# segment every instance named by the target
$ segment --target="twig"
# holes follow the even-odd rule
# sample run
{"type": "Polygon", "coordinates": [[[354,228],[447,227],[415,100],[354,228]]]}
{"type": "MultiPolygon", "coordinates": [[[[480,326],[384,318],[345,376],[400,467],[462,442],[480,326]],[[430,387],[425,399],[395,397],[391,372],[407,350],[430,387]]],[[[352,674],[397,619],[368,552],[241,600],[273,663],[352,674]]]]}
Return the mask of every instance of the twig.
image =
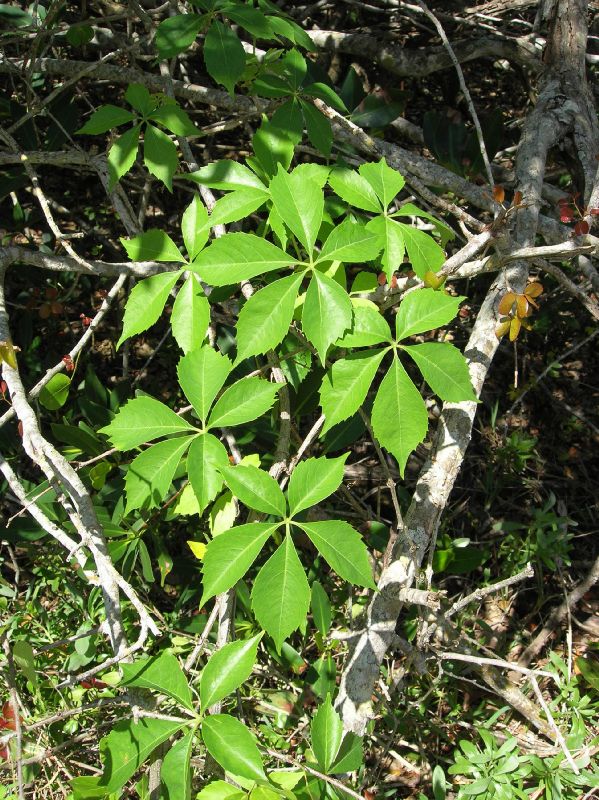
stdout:
{"type": "Polygon", "coordinates": [[[563,353],[553,359],[543,371],[537,375],[534,375],[532,380],[529,383],[522,391],[510,407],[505,414],[506,418],[510,416],[514,411],[522,402],[525,396],[536,386],[560,363],[572,355],[599,335],[599,328],[594,330],[591,334],[563,353]]]}
{"type": "Polygon", "coordinates": [[[300,762],[293,758],[269,749],[266,750],[267,754],[276,759],[297,767],[316,777],[343,792],[356,800],[365,800],[364,796],[358,793],[346,786],[340,781],[330,776],[320,772],[305,764],[300,762]]]}
{"type": "Polygon", "coordinates": [[[488,182],[491,187],[494,183],[492,170],[485,143],[481,126],[474,104],[464,77],[463,71],[441,23],[434,13],[429,9],[423,0],[416,0],[416,2],[434,25],[448,53],[456,71],[461,89],[469,109],[476,132],[479,145],[484,164],[488,182]]]}
{"type": "Polygon", "coordinates": [[[533,576],[535,571],[529,562],[523,570],[517,574],[489,586],[479,588],[470,594],[455,602],[444,615],[447,620],[460,611],[472,602],[479,601],[489,594],[494,593],[533,576]]]}
{"type": "Polygon", "coordinates": [[[486,665],[517,672],[529,676],[539,675],[557,680],[554,673],[541,670],[533,670],[520,666],[517,664],[499,659],[494,659],[454,652],[446,652],[437,654],[440,660],[452,660],[470,663],[481,666],[486,665]]]}
{"type": "Polygon", "coordinates": [[[539,259],[537,263],[546,272],[551,275],[571,294],[580,302],[595,319],[599,321],[599,304],[595,301],[581,288],[570,279],[560,268],[548,261],[539,259]]]}
{"type": "MultiPolygon", "coordinates": [[[[568,748],[565,740],[552,715],[549,707],[545,700],[539,687],[534,673],[532,671],[528,676],[536,696],[540,704],[555,735],[556,740],[560,746],[570,766],[575,774],[580,774],[580,769],[576,764],[568,748]]],[[[541,674],[539,671],[535,674],[541,674]]]]}
{"type": "Polygon", "coordinates": [[[579,601],[599,580],[599,557],[597,557],[588,574],[568,595],[566,600],[553,610],[542,629],[535,637],[518,659],[518,665],[523,666],[529,664],[540,652],[555,629],[567,614],[568,610],[573,608],[579,601]]]}
{"type": "Polygon", "coordinates": [[[16,677],[12,652],[9,639],[6,631],[3,637],[3,647],[8,664],[8,680],[9,702],[14,722],[14,726],[16,741],[16,760],[17,776],[18,796],[19,800],[25,800],[25,796],[23,770],[23,746],[22,725],[21,721],[19,699],[16,686],[16,677]]]}
{"type": "Polygon", "coordinates": [[[185,671],[189,671],[194,666],[195,662],[203,649],[213,627],[219,612],[218,605],[215,603],[208,617],[204,628],[194,648],[187,658],[184,664],[185,671]]]}
{"type": "Polygon", "coordinates": [[[321,415],[314,424],[302,442],[296,453],[290,461],[287,468],[287,474],[283,476],[280,482],[281,489],[284,489],[293,471],[306,451],[318,435],[325,421],[324,415],[321,415]]]}
{"type": "Polygon", "coordinates": [[[70,675],[56,686],[57,689],[63,688],[74,685],[91,677],[105,670],[109,667],[114,666],[128,659],[142,648],[147,640],[148,632],[147,628],[142,624],[139,636],[137,640],[134,644],[127,647],[117,655],[108,659],[101,663],[83,672],[76,675],[70,675]]]}

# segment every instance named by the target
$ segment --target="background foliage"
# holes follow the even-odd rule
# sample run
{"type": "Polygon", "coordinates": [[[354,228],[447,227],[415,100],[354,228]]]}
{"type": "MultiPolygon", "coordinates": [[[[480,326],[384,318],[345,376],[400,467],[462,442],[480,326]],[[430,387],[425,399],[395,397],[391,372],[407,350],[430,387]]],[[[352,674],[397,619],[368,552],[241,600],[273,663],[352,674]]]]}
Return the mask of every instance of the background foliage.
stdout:
{"type": "MultiPolygon", "coordinates": [[[[4,523],[0,553],[1,642],[0,798],[301,799],[359,797],[586,799],[599,785],[596,767],[599,676],[596,615],[596,403],[597,240],[591,233],[599,198],[585,161],[599,140],[591,123],[588,146],[550,148],[538,192],[522,129],[545,102],[541,48],[559,39],[562,13],[586,35],[587,3],[522,3],[509,15],[506,3],[430,5],[384,2],[299,5],[219,0],[174,4],[89,2],[83,5],[1,3],[0,183],[2,296],[0,306],[3,412],[0,433],[4,523]],[[353,717],[351,663],[365,635],[386,643],[353,717]]],[[[575,79],[597,122],[582,66],[575,79]]],[[[596,37],[589,37],[587,60],[594,71],[596,37]]],[[[547,55],[547,75],[564,66],[547,55]]]]}

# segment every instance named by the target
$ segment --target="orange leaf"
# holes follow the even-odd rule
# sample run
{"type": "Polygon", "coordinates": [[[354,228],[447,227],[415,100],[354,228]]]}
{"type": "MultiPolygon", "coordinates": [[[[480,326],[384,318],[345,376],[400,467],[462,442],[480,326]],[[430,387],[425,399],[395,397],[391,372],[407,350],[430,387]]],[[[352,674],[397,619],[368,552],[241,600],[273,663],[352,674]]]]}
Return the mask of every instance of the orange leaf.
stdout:
{"type": "Polygon", "coordinates": [[[524,292],[528,298],[535,298],[541,295],[544,290],[542,284],[535,281],[527,286],[524,292]]]}
{"type": "Polygon", "coordinates": [[[493,188],[493,196],[495,201],[501,204],[504,202],[505,196],[505,191],[503,187],[504,186],[496,185],[493,188]]]}
{"type": "Polygon", "coordinates": [[[527,297],[523,294],[519,294],[516,299],[516,312],[518,317],[521,318],[528,316],[529,307],[529,303],[527,297]]]}
{"type": "Polygon", "coordinates": [[[500,315],[504,315],[509,314],[513,305],[516,300],[516,295],[512,292],[507,292],[503,297],[499,303],[498,310],[500,315]]]}

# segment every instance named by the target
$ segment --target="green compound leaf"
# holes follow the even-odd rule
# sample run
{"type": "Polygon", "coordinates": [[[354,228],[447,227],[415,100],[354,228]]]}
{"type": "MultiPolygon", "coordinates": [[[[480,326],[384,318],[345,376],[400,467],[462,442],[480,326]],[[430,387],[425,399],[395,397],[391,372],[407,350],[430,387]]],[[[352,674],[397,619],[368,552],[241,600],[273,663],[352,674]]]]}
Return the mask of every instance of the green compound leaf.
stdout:
{"type": "Polygon", "coordinates": [[[206,785],[196,796],[196,800],[246,800],[247,796],[246,792],[237,788],[226,782],[221,780],[216,780],[206,785]]]}
{"type": "Polygon", "coordinates": [[[337,757],[343,736],[343,723],[333,707],[329,695],[320,706],[311,723],[311,737],[312,749],[319,765],[325,774],[328,774],[337,757]]]}
{"type": "Polygon", "coordinates": [[[233,494],[247,507],[266,514],[283,517],[286,515],[286,503],[285,498],[276,480],[267,473],[252,465],[239,465],[235,467],[222,468],[221,472],[227,485],[233,494]]]}
{"type": "Polygon", "coordinates": [[[205,37],[203,52],[207,71],[216,82],[224,85],[230,94],[234,95],[234,86],[241,77],[244,71],[246,58],[244,49],[239,39],[229,26],[214,19],[205,37]]]}
{"type": "Polygon", "coordinates": [[[289,19],[274,15],[268,17],[269,23],[277,34],[286,38],[290,41],[305,49],[310,53],[316,49],[310,38],[300,25],[289,19]]]}
{"type": "Polygon", "coordinates": [[[349,296],[338,283],[319,271],[315,270],[306,295],[302,316],[302,325],[304,333],[315,347],[322,362],[324,364],[328,348],[335,341],[350,327],[352,319],[352,305],[349,296]]]}
{"type": "Polygon", "coordinates": [[[300,98],[300,102],[306,127],[308,138],[315,148],[326,157],[330,156],[332,148],[333,136],[331,124],[328,118],[318,109],[310,103],[300,98]]]}
{"type": "Polygon", "coordinates": [[[343,114],[348,114],[349,111],[341,98],[331,87],[324,83],[320,82],[315,82],[303,87],[303,93],[309,96],[318,98],[322,100],[330,106],[343,114]]]}
{"type": "Polygon", "coordinates": [[[273,405],[276,394],[283,384],[273,383],[256,377],[242,379],[228,388],[216,402],[209,417],[207,425],[212,428],[216,427],[233,426],[252,421],[266,413],[273,405]]]}
{"type": "Polygon", "coordinates": [[[324,558],[339,576],[353,585],[376,588],[372,575],[372,570],[368,556],[368,551],[359,533],[348,523],[338,520],[328,520],[328,521],[308,523],[294,523],[304,531],[324,558]]]}
{"type": "Polygon", "coordinates": [[[128,86],[125,95],[126,101],[136,110],[143,115],[149,114],[157,106],[157,98],[151,95],[147,87],[139,83],[133,83],[128,86]]]}
{"type": "Polygon", "coordinates": [[[328,497],[338,489],[343,479],[345,462],[349,454],[347,453],[338,458],[310,458],[300,462],[293,471],[290,478],[288,488],[288,497],[291,517],[306,509],[315,505],[328,497]]]}
{"type": "Polygon", "coordinates": [[[113,143],[108,152],[107,159],[109,178],[109,188],[112,189],[122,176],[130,170],[135,161],[138,149],[139,141],[140,125],[136,125],[117,138],[113,143]]]}
{"type": "Polygon", "coordinates": [[[322,220],[324,205],[324,196],[321,188],[315,183],[306,179],[300,174],[287,174],[279,164],[278,172],[270,183],[270,191],[273,202],[277,211],[286,224],[311,256],[322,220]]]}
{"type": "Polygon", "coordinates": [[[186,112],[184,111],[174,102],[168,101],[162,105],[151,113],[147,118],[158,123],[177,136],[193,137],[203,135],[203,133],[195,126],[186,112]]]}
{"type": "Polygon", "coordinates": [[[200,679],[200,696],[201,706],[203,710],[208,708],[236,690],[247,680],[251,673],[256,659],[257,650],[262,634],[258,634],[250,639],[232,642],[227,644],[211,656],[203,670],[200,679]]]}
{"type": "Polygon", "coordinates": [[[383,250],[381,261],[388,281],[391,282],[392,276],[396,270],[401,270],[404,266],[405,242],[403,229],[401,225],[388,217],[378,216],[368,222],[366,227],[370,231],[379,235],[383,250]]]}
{"type": "MultiPolygon", "coordinates": [[[[272,637],[279,652],[285,639],[305,621],[310,603],[310,588],[290,535],[286,534],[284,541],[264,565],[255,579],[252,594],[252,606],[257,620],[267,633],[272,637]]],[[[223,536],[219,536],[216,541],[220,541],[223,536]]]]}
{"type": "Polygon", "coordinates": [[[280,163],[285,171],[289,168],[294,152],[294,143],[285,133],[271,122],[264,120],[252,138],[252,145],[259,164],[269,177],[275,176],[280,163]]]}
{"type": "Polygon", "coordinates": [[[108,793],[100,784],[100,777],[80,776],[70,780],[70,784],[73,792],[72,796],[72,800],[96,800],[107,797],[108,793]]]}
{"type": "Polygon", "coordinates": [[[401,228],[407,251],[414,270],[419,278],[424,279],[428,271],[437,272],[445,261],[445,254],[443,250],[430,234],[403,223],[394,223],[401,228]]]}
{"type": "Polygon", "coordinates": [[[369,388],[377,372],[386,351],[350,353],[347,358],[337,361],[324,377],[320,391],[320,403],[326,419],[321,433],[321,437],[335,425],[353,416],[364,402],[369,388]]]}
{"type": "Polygon", "coordinates": [[[203,17],[195,14],[182,14],[168,18],[160,23],[156,31],[155,43],[160,59],[169,59],[184,51],[194,42],[199,31],[203,24],[203,17]]]}
{"type": "Polygon", "coordinates": [[[211,434],[205,433],[195,438],[190,447],[187,460],[187,468],[189,479],[198,503],[200,515],[202,514],[210,502],[215,499],[223,484],[223,480],[220,470],[229,464],[227,452],[221,442],[211,434]]]}
{"type": "Polygon", "coordinates": [[[297,295],[304,275],[292,275],[273,282],[250,297],[241,310],[237,325],[237,340],[238,344],[237,363],[253,355],[263,354],[276,347],[283,339],[287,333],[293,317],[297,295]]]}
{"type": "Polygon", "coordinates": [[[396,317],[396,340],[400,341],[410,336],[428,331],[446,325],[456,316],[460,302],[464,298],[451,296],[442,292],[438,292],[429,288],[425,288],[408,293],[401,302],[396,317]]]}
{"type": "Polygon", "coordinates": [[[98,430],[107,436],[113,446],[122,451],[128,450],[159,437],[180,433],[197,433],[197,429],[191,425],[162,403],[150,397],[143,396],[130,400],[123,406],[110,424],[98,430]]]}
{"type": "Polygon", "coordinates": [[[395,357],[392,365],[382,382],[377,393],[372,410],[372,425],[374,433],[380,444],[384,447],[397,459],[402,477],[409,454],[425,438],[428,427],[428,417],[424,401],[397,358],[395,357]]]}
{"type": "Polygon", "coordinates": [[[206,336],[210,320],[210,305],[196,276],[192,274],[186,280],[178,293],[174,303],[171,318],[171,324],[174,338],[184,353],[188,353],[199,348],[206,336]]]}
{"type": "Polygon", "coordinates": [[[215,760],[228,772],[249,780],[260,781],[265,781],[266,777],[262,765],[262,760],[253,735],[243,723],[228,714],[215,714],[205,718],[202,724],[201,734],[207,749],[215,760]]]}
{"type": "Polygon", "coordinates": [[[178,271],[158,274],[139,281],[133,288],[126,304],[123,322],[123,330],[117,344],[117,350],[124,341],[133,336],[146,330],[158,321],[170,293],[182,273],[178,271]]]}
{"type": "MultiPolygon", "coordinates": [[[[277,108],[270,120],[272,126],[280,130],[296,146],[301,141],[304,127],[304,120],[302,112],[302,107],[299,100],[295,98],[291,98],[277,108]]],[[[277,91],[271,83],[270,96],[283,96],[289,94],[289,86],[283,82],[285,88],[277,95],[277,91]]],[[[269,97],[268,90],[262,94],[269,97]]],[[[272,76],[271,80],[275,81],[277,76],[272,76]]]]}
{"type": "Polygon", "coordinates": [[[231,529],[220,534],[208,543],[204,556],[202,572],[203,576],[203,593],[200,607],[204,605],[209,599],[228,590],[242,578],[258,556],[267,540],[277,528],[279,524],[263,523],[249,523],[231,529]]]}
{"type": "Polygon", "coordinates": [[[220,160],[207,165],[194,172],[186,174],[185,177],[208,187],[226,191],[244,188],[254,188],[265,192],[266,188],[258,176],[247,167],[237,162],[229,160],[220,160]]]}
{"type": "Polygon", "coordinates": [[[353,222],[348,218],[332,230],[326,241],[316,263],[327,261],[360,262],[373,260],[381,250],[381,242],[378,234],[369,230],[364,225],[353,222]]]}
{"type": "Polygon", "coordinates": [[[218,224],[228,224],[243,219],[248,216],[256,210],[268,200],[268,194],[264,189],[250,188],[246,188],[233,191],[218,200],[215,205],[210,215],[209,222],[210,226],[213,227],[218,224]]]}
{"type": "Polygon", "coordinates": [[[337,756],[337,761],[331,768],[330,772],[334,774],[339,773],[351,772],[359,769],[363,762],[363,749],[362,738],[350,732],[346,734],[344,738],[337,756]]]}
{"type": "Polygon", "coordinates": [[[107,737],[101,740],[100,747],[104,770],[99,782],[106,794],[119,791],[157,747],[180,729],[183,724],[159,719],[141,717],[136,721],[129,719],[118,722],[107,737]]]}
{"type": "Polygon", "coordinates": [[[170,747],[163,760],[160,774],[163,788],[166,793],[165,800],[191,800],[191,785],[190,762],[194,738],[194,731],[190,731],[170,747]]]}
{"type": "Polygon", "coordinates": [[[336,344],[340,347],[361,347],[379,344],[385,342],[391,342],[391,332],[388,324],[379,311],[377,307],[367,301],[354,301],[352,326],[336,344]]]}
{"type": "Polygon", "coordinates": [[[126,514],[147,504],[147,508],[157,507],[164,499],[172,482],[176,470],[184,454],[191,443],[193,437],[185,436],[166,440],[154,445],[143,452],[134,459],[129,466],[125,479],[125,485],[127,501],[125,510],[126,514]]]}
{"type": "Polygon", "coordinates": [[[217,394],[222,388],[230,373],[232,366],[228,358],[222,355],[207,345],[199,349],[191,351],[180,359],[177,370],[179,383],[185,395],[194,408],[202,423],[205,424],[211,406],[217,394]]]}
{"type": "Polygon", "coordinates": [[[445,402],[477,401],[476,396],[473,391],[467,363],[463,355],[456,347],[449,343],[442,343],[430,342],[403,348],[417,364],[423,376],[433,391],[445,402]]]}
{"type": "Polygon", "coordinates": [[[359,168],[360,175],[366,179],[370,184],[380,200],[385,210],[388,206],[405,185],[405,180],[401,174],[387,164],[384,156],[379,162],[362,164],[359,168]]]}
{"type": "Polygon", "coordinates": [[[111,129],[135,120],[135,115],[126,109],[108,104],[97,109],[80,129],[75,133],[92,135],[103,133],[111,129]]]}
{"type": "Polygon", "coordinates": [[[274,32],[269,22],[269,18],[264,15],[261,11],[250,6],[244,6],[240,5],[227,7],[226,12],[227,17],[234,21],[256,38],[263,38],[267,39],[272,38],[274,32]]]}
{"type": "Polygon", "coordinates": [[[332,610],[330,601],[324,589],[318,580],[312,582],[311,593],[311,610],[316,628],[322,637],[326,637],[330,628],[332,620],[332,610]]]}
{"type": "Polygon", "coordinates": [[[369,182],[364,177],[354,170],[343,167],[336,167],[331,171],[328,182],[333,191],[343,200],[356,208],[376,213],[382,212],[382,207],[377,195],[369,182]]]}
{"type": "Polygon", "coordinates": [[[439,235],[442,247],[450,240],[455,239],[455,234],[452,228],[445,223],[428,212],[421,209],[412,203],[408,202],[403,204],[398,211],[391,215],[394,217],[411,216],[417,216],[429,220],[435,227],[439,235]]]}
{"type": "Polygon", "coordinates": [[[172,179],[178,167],[178,158],[176,146],[164,132],[152,125],[148,124],[145,129],[144,138],[144,163],[150,173],[157,177],[172,193],[172,179]]]}
{"type": "Polygon", "coordinates": [[[139,659],[132,663],[125,663],[121,664],[124,685],[149,689],[167,695],[188,709],[193,710],[192,696],[187,679],[176,657],[169,650],[164,650],[159,655],[148,658],[139,659]]]}
{"type": "Polygon", "coordinates": [[[120,240],[128,255],[132,261],[151,261],[174,262],[183,263],[185,260],[179,249],[167,233],[157,229],[151,229],[131,239],[127,239],[121,238],[120,240]]]}
{"type": "Polygon", "coordinates": [[[210,225],[207,211],[200,197],[196,194],[191,202],[184,212],[181,221],[181,228],[184,242],[187,252],[189,261],[194,260],[207,242],[210,230],[210,225]]]}
{"type": "Polygon", "coordinates": [[[262,274],[287,267],[294,263],[294,258],[273,244],[253,234],[241,233],[228,233],[215,241],[203,250],[191,266],[193,270],[198,272],[205,281],[214,286],[224,286],[251,279],[262,274]]]}

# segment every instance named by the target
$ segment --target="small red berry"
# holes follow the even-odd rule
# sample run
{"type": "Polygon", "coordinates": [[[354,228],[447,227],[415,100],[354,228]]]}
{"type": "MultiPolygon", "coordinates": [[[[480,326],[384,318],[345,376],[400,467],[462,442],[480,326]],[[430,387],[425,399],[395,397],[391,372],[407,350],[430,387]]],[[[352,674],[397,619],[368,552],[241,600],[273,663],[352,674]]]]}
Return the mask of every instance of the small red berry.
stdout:
{"type": "Polygon", "coordinates": [[[379,272],[377,279],[378,283],[380,286],[384,286],[387,282],[387,278],[385,273],[381,272],[380,274],[379,272]]]}

